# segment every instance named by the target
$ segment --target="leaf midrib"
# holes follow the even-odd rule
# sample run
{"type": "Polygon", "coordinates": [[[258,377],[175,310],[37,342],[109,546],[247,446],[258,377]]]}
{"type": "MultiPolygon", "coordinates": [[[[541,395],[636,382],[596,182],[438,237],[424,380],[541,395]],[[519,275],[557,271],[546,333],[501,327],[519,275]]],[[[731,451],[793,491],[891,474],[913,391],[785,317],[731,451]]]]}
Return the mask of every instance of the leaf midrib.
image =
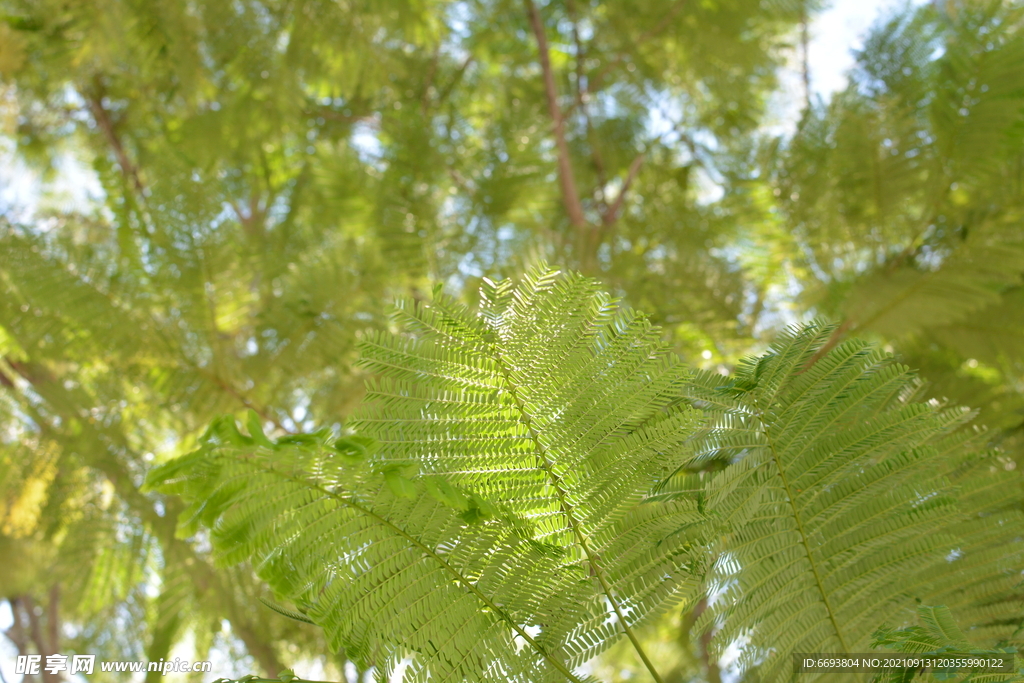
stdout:
{"type": "Polygon", "coordinates": [[[320,485],[250,460],[249,463],[266,474],[270,474],[317,492],[374,520],[393,531],[423,552],[453,576],[455,580],[481,601],[484,605],[505,622],[536,651],[557,670],[574,683],[583,682],[571,672],[566,665],[545,650],[499,606],[491,600],[471,581],[428,546],[396,524],[356,502],[320,485]]]}
{"type": "Polygon", "coordinates": [[[776,449],[774,441],[771,437],[768,427],[763,418],[763,412],[758,404],[756,395],[753,399],[755,410],[754,416],[761,426],[765,441],[768,446],[785,491],[788,502],[792,511],[793,518],[797,526],[797,531],[809,562],[816,585],[832,626],[843,649],[844,653],[850,653],[849,648],[838,625],[834,611],[830,603],[810,547],[807,534],[795,502],[795,497],[787,477],[781,458],[776,449]]]}
{"type": "Polygon", "coordinates": [[[572,513],[572,509],[566,500],[567,492],[559,484],[559,479],[554,472],[538,433],[534,430],[530,416],[518,394],[517,385],[511,380],[511,373],[501,352],[496,347],[492,347],[492,352],[496,365],[519,415],[520,421],[526,428],[534,445],[537,458],[541,468],[549,478],[552,487],[556,493],[561,511],[601,586],[627,637],[656,683],[664,683],[623,614],[602,569],[596,560],[596,555],[592,553],[579,525],[579,522],[572,513]]]}

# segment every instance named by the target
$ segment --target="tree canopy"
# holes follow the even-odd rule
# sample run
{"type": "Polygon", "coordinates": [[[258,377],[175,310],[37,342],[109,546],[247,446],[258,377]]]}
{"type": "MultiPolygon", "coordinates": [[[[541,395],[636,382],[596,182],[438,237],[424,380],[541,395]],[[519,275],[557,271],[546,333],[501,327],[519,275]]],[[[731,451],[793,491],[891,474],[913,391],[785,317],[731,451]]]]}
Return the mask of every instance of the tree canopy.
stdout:
{"type": "MultiPolygon", "coordinates": [[[[922,379],[898,372],[900,385],[940,404],[918,420],[952,420],[952,406],[970,406],[986,429],[963,440],[1009,481],[1024,461],[1024,7],[1007,0],[952,0],[896,9],[875,26],[859,51],[847,88],[826,99],[780,87],[779,70],[802,54],[801,35],[821,6],[810,0],[549,0],[234,0],[0,0],[0,123],[10,167],[40,174],[33,199],[0,205],[0,592],[9,613],[7,652],[90,652],[110,660],[166,658],[179,651],[223,659],[221,676],[317,665],[334,680],[362,676],[373,662],[340,625],[326,632],[269,610],[288,593],[239,554],[231,566],[217,565],[210,530],[178,531],[191,514],[179,493],[143,488],[153,468],[209,447],[208,426],[221,414],[249,420],[270,444],[316,432],[329,441],[366,428],[388,382],[380,355],[360,358],[359,346],[398,333],[389,305],[405,299],[411,309],[442,299],[472,311],[488,305],[485,279],[519,281],[541,260],[584,275],[658,325],[644,339],[703,372],[684,398],[719,430],[707,439],[738,439],[759,391],[785,401],[789,385],[766,388],[747,356],[782,359],[792,345],[809,344],[811,368],[830,358],[851,373],[897,372],[854,340],[872,342],[922,379]],[[798,101],[803,110],[792,131],[777,133],[765,125],[778,98],[798,101]],[[810,339],[785,330],[820,318],[810,339]]],[[[635,637],[671,680],[717,681],[723,650],[748,636],[728,629],[729,593],[707,593],[646,621],[635,637]]],[[[735,505],[757,474],[723,478],[734,452],[715,440],[707,458],[672,464],[678,506],[735,505]],[[682,495],[700,475],[715,482],[707,492],[682,495]]],[[[964,629],[1019,622],[1024,611],[1009,593],[982,607],[938,587],[925,604],[947,605],[964,629]]],[[[587,666],[602,681],[648,675],[630,649],[616,644],[587,666]]],[[[762,643],[754,638],[733,673],[756,681],[762,643]]],[[[885,586],[875,583],[877,627],[913,628],[885,617],[885,586]]],[[[756,523],[743,565],[765,565],[756,523]]],[[[930,475],[970,486],[951,460],[930,475]]],[[[706,571],[728,574],[727,551],[708,542],[720,562],[706,571]]],[[[395,469],[390,486],[428,485],[395,469]]],[[[1020,486],[1007,494],[1006,511],[1021,508],[1020,486]]],[[[771,601],[736,608],[754,613],[779,607],[771,601]]],[[[995,537],[959,530],[985,548],[995,537]]],[[[318,458],[293,443],[290,458],[318,458]]],[[[759,435],[783,428],[768,420],[759,435]]]]}

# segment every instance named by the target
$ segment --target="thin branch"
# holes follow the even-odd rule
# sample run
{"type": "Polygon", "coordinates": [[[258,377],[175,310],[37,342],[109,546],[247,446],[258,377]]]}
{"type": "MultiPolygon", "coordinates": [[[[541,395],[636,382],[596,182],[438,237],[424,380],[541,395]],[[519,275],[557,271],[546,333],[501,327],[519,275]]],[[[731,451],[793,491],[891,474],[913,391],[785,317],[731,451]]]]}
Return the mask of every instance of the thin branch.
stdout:
{"type": "Polygon", "coordinates": [[[802,67],[802,76],[804,91],[805,107],[809,112],[811,105],[811,88],[809,58],[809,22],[806,5],[801,7],[801,28],[800,32],[802,67]]]}
{"type": "Polygon", "coordinates": [[[287,428],[277,419],[265,409],[258,405],[253,403],[244,395],[227,382],[216,373],[208,373],[201,369],[197,368],[197,371],[208,378],[219,388],[227,394],[234,398],[240,403],[248,409],[252,410],[260,416],[263,420],[272,424],[283,433],[288,434],[295,434],[293,430],[287,428]]]}
{"type": "MultiPolygon", "coordinates": [[[[656,37],[669,27],[672,21],[682,9],[687,0],[677,0],[656,25],[638,37],[633,45],[640,45],[656,37]]],[[[598,89],[603,79],[627,58],[627,53],[619,53],[607,61],[595,75],[588,79],[589,90],[592,92],[598,89]]],[[[566,110],[567,115],[574,110],[575,104],[566,110]]]]}
{"type": "Polygon", "coordinates": [[[565,136],[564,120],[559,104],[554,76],[550,61],[549,49],[543,25],[533,0],[524,0],[530,23],[538,45],[540,63],[542,71],[549,114],[552,120],[557,153],[560,185],[564,204],[571,224],[577,228],[585,228],[587,223],[576,187],[571,164],[570,152],[565,136]]]}
{"type": "Polygon", "coordinates": [[[430,93],[439,63],[441,44],[439,43],[432,56],[429,69],[423,87],[420,100],[420,104],[421,114],[426,118],[430,104],[430,93]]]}
{"type": "MultiPolygon", "coordinates": [[[[713,658],[710,652],[710,645],[714,632],[713,628],[709,627],[698,637],[698,654],[705,667],[708,683],[721,683],[721,676],[718,661],[713,658]]],[[[708,608],[708,600],[706,596],[699,601],[697,606],[694,610],[694,621],[708,608]]]]}
{"type": "Polygon", "coordinates": [[[436,99],[436,104],[440,104],[444,102],[461,80],[468,68],[474,60],[473,56],[471,55],[466,58],[462,64],[457,70],[451,81],[442,92],[439,93],[436,99]]]}
{"type": "Polygon", "coordinates": [[[38,618],[35,612],[35,602],[31,596],[26,594],[22,598],[29,625],[29,636],[34,643],[40,654],[44,654],[47,649],[43,640],[38,618]]]}
{"type": "Polygon", "coordinates": [[[229,199],[228,202],[236,215],[236,217],[241,225],[248,230],[248,224],[249,218],[243,211],[238,202],[234,199],[229,199]]]}
{"type": "Polygon", "coordinates": [[[566,4],[568,13],[572,23],[572,30],[576,61],[575,65],[576,87],[576,94],[579,105],[582,109],[584,102],[588,88],[584,85],[584,78],[583,67],[584,55],[582,47],[582,41],[579,34],[578,19],[574,0],[568,0],[566,4]]]}
{"type": "MultiPolygon", "coordinates": [[[[210,378],[213,383],[223,391],[237,400],[247,408],[257,413],[263,420],[271,423],[284,433],[291,434],[295,432],[286,428],[266,410],[254,404],[240,392],[229,382],[223,378],[217,370],[218,350],[219,342],[223,334],[220,330],[217,321],[217,303],[214,298],[214,290],[211,288],[206,291],[207,311],[210,322],[211,333],[210,348],[212,356],[211,370],[207,373],[204,369],[197,367],[196,370],[210,378]]],[[[204,279],[208,283],[212,282],[212,276],[208,269],[208,262],[203,249],[197,249],[204,279]]]]}
{"type": "Polygon", "coordinates": [[[853,325],[852,321],[847,319],[837,327],[833,331],[829,338],[811,357],[803,367],[795,374],[801,374],[809,369],[819,360],[835,347],[843,338],[853,325]]]}
{"type": "Polygon", "coordinates": [[[460,172],[454,168],[448,167],[448,171],[449,175],[455,184],[465,193],[471,196],[475,194],[476,190],[460,172]]]}
{"type": "Polygon", "coordinates": [[[609,206],[608,210],[604,217],[604,221],[606,225],[610,225],[615,222],[618,218],[628,192],[639,171],[643,165],[646,152],[646,150],[636,156],[631,163],[621,189],[613,203],[609,206]]]}
{"type": "Polygon", "coordinates": [[[604,189],[607,184],[606,166],[602,158],[595,137],[593,125],[587,103],[589,99],[589,89],[584,72],[585,55],[579,31],[575,1],[568,0],[567,8],[572,24],[572,30],[575,53],[575,71],[576,99],[575,106],[580,112],[584,120],[591,160],[598,182],[597,198],[602,208],[602,220],[606,217],[609,208],[604,193],[604,189]]]}
{"type": "Polygon", "coordinates": [[[342,123],[359,123],[373,120],[376,114],[372,113],[346,114],[338,111],[335,111],[331,105],[325,105],[303,109],[302,116],[308,118],[323,118],[327,121],[342,123]]]}
{"type": "MultiPolygon", "coordinates": [[[[29,619],[30,631],[31,637],[40,655],[45,656],[58,653],[48,647],[42,633],[42,628],[39,620],[39,616],[35,613],[35,604],[31,597],[27,595],[24,597],[26,612],[29,619]]],[[[49,673],[45,668],[41,670],[41,676],[44,683],[58,683],[60,679],[59,674],[55,674],[49,673]]]]}
{"type": "MultiPolygon", "coordinates": [[[[89,107],[97,124],[102,131],[117,159],[123,173],[137,194],[140,201],[145,202],[145,187],[142,182],[137,167],[131,162],[106,110],[102,105],[101,86],[97,81],[97,89],[95,93],[86,98],[89,107]]],[[[215,375],[214,383],[223,391],[236,399],[246,407],[253,410],[266,420],[272,423],[283,432],[292,433],[265,410],[255,405],[234,388],[215,375]]],[[[257,200],[254,195],[250,201],[251,212],[247,217],[236,202],[230,202],[244,228],[248,228],[252,222],[258,209],[257,200]]],[[[169,339],[164,336],[158,322],[151,317],[155,328],[172,353],[177,351],[169,339]]],[[[111,301],[113,305],[120,307],[110,295],[93,285],[87,284],[92,289],[111,301]]],[[[200,375],[207,375],[202,368],[193,364],[186,358],[186,363],[200,375]]]]}
{"type": "Polygon", "coordinates": [[[696,158],[697,151],[692,140],[680,132],[683,122],[678,120],[671,128],[646,143],[643,150],[634,158],[629,167],[621,189],[614,201],[603,218],[604,226],[612,226],[620,216],[628,191],[642,167],[646,156],[653,147],[664,140],[668,135],[678,133],[685,144],[689,146],[692,155],[696,158]]]}
{"type": "Polygon", "coordinates": [[[12,626],[7,630],[2,633],[13,643],[19,656],[27,653],[27,644],[25,640],[24,626],[22,625],[20,601],[19,597],[9,597],[7,600],[12,613],[12,626]]]}
{"type": "Polygon", "coordinates": [[[48,645],[51,652],[56,653],[60,652],[60,625],[59,608],[61,591],[59,583],[54,583],[49,592],[47,608],[47,617],[48,645]]]}
{"type": "MultiPolygon", "coordinates": [[[[28,654],[28,641],[24,624],[22,618],[22,597],[8,597],[8,603],[10,607],[12,615],[12,627],[3,633],[14,645],[19,656],[28,654]]],[[[23,682],[34,681],[34,676],[24,675],[23,682]]]]}
{"type": "Polygon", "coordinates": [[[260,167],[263,172],[263,181],[266,182],[266,202],[265,206],[269,207],[273,206],[273,201],[278,192],[273,185],[273,172],[270,168],[270,163],[267,159],[262,143],[256,147],[259,152],[259,159],[260,167]]]}
{"type": "Polygon", "coordinates": [[[133,188],[141,197],[145,197],[144,187],[137,168],[130,159],[117,133],[107,110],[103,108],[101,90],[97,90],[97,92],[87,97],[87,103],[94,120],[106,139],[116,158],[124,176],[131,184],[133,188]]]}
{"type": "MultiPolygon", "coordinates": [[[[603,227],[607,229],[607,235],[614,235],[615,226],[620,216],[629,190],[643,165],[646,156],[651,149],[671,134],[678,133],[683,140],[691,146],[692,153],[696,154],[693,143],[688,137],[683,135],[679,130],[683,122],[678,120],[671,128],[646,143],[643,150],[635,157],[628,168],[626,177],[620,190],[614,201],[610,206],[606,204],[606,209],[602,217],[603,227]]],[[[602,226],[594,226],[589,232],[587,239],[587,254],[594,255],[597,251],[602,238],[602,226]]]]}

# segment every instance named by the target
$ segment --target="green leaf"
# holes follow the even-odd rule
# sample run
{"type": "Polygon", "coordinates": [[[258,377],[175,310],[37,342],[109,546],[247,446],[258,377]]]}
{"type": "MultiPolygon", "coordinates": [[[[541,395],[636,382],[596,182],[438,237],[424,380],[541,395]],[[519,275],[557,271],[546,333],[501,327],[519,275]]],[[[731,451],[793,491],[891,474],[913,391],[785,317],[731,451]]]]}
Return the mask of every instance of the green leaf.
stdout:
{"type": "Polygon", "coordinates": [[[396,469],[389,469],[384,472],[384,477],[388,486],[395,495],[400,497],[411,498],[416,496],[417,490],[413,482],[405,477],[396,469]]]}
{"type": "Polygon", "coordinates": [[[360,435],[350,435],[337,439],[333,444],[333,448],[345,457],[357,460],[365,459],[374,453],[379,445],[371,438],[360,435]]]}
{"type": "Polygon", "coordinates": [[[686,442],[699,417],[678,398],[688,370],[668,352],[658,333],[638,314],[618,308],[588,279],[537,270],[519,286],[485,284],[482,310],[476,314],[442,297],[428,306],[407,307],[399,314],[403,335],[374,335],[364,346],[364,364],[381,374],[369,387],[368,403],[351,424],[360,434],[313,448],[280,440],[273,452],[211,434],[197,452],[157,469],[152,485],[182,494],[189,506],[186,517],[210,528],[215,555],[224,563],[248,561],[279,595],[309,608],[308,617],[324,628],[332,647],[387,670],[414,654],[408,675],[417,679],[546,682],[587,679],[573,670],[674,605],[693,600],[702,561],[702,518],[692,500],[655,500],[652,496],[665,473],[678,467],[690,456],[686,442]],[[368,442],[364,457],[336,457],[368,442]]]}
{"type": "Polygon", "coordinates": [[[438,477],[428,477],[421,480],[425,487],[427,493],[440,502],[451,507],[464,511],[468,511],[471,503],[469,498],[463,493],[449,483],[445,479],[438,477]]]}
{"type": "MultiPolygon", "coordinates": [[[[739,394],[712,375],[697,373],[690,384],[691,395],[719,417],[695,443],[694,466],[713,457],[732,461],[724,470],[704,475],[706,507],[716,515],[726,534],[708,549],[720,560],[708,578],[710,587],[727,587],[698,624],[698,630],[719,622],[715,640],[719,652],[739,637],[750,639],[740,664],[757,667],[763,681],[789,679],[789,652],[852,653],[866,651],[877,623],[891,615],[911,614],[919,602],[944,602],[976,628],[970,639],[1012,638],[1019,619],[1019,589],[1014,578],[1024,564],[1023,516],[1018,507],[1020,476],[991,467],[998,454],[986,451],[979,434],[964,428],[972,413],[914,400],[919,385],[910,371],[865,342],[849,341],[822,355],[823,346],[833,338],[834,326],[816,323],[785,333],[762,357],[742,362],[735,385],[749,387],[739,394]]],[[[921,618],[945,639],[963,638],[943,613],[927,613],[921,618]]]]}
{"type": "Polygon", "coordinates": [[[250,435],[257,444],[269,448],[274,448],[274,443],[267,438],[263,432],[262,419],[254,410],[250,409],[247,414],[247,427],[250,435]]]}
{"type": "MultiPolygon", "coordinates": [[[[917,608],[917,619],[922,625],[914,625],[900,629],[884,627],[875,632],[872,646],[876,648],[882,647],[904,654],[952,654],[983,658],[994,656],[1013,655],[1013,671],[1007,673],[978,671],[967,669],[941,668],[930,672],[930,679],[939,681],[952,680],[979,683],[1019,683],[1024,680],[1024,670],[1014,648],[981,649],[970,645],[949,609],[945,605],[931,606],[922,605],[917,608]]],[[[920,680],[919,670],[911,668],[894,668],[873,676],[873,683],[909,683],[914,680],[920,680]]]]}

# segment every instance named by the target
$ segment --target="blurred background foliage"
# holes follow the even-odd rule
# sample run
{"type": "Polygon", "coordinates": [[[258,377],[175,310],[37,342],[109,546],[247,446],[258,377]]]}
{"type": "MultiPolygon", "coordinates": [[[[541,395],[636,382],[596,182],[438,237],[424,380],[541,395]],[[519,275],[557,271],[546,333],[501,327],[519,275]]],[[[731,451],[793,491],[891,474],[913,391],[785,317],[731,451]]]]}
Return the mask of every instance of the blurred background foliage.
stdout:
{"type": "MultiPolygon", "coordinates": [[[[847,88],[827,100],[780,89],[779,68],[801,54],[801,38],[820,5],[811,0],[0,0],[0,124],[11,162],[43,174],[28,210],[10,203],[0,213],[0,621],[6,632],[2,653],[96,653],[103,659],[212,658],[215,676],[284,670],[353,682],[366,673],[327,648],[317,630],[277,615],[255,598],[271,598],[248,571],[215,567],[205,537],[176,538],[179,503],[139,489],[149,467],[188,450],[213,415],[254,410],[278,433],[341,424],[360,399],[364,377],[352,365],[354,344],[363,332],[387,326],[387,303],[397,296],[420,297],[437,282],[471,300],[480,277],[513,277],[538,258],[586,272],[655,320],[690,363],[725,371],[789,323],[821,315],[840,322],[833,344],[850,334],[877,340],[926,377],[931,395],[976,407],[1011,469],[1024,462],[1024,6],[999,0],[947,0],[900,9],[875,26],[860,50],[847,88]],[[781,95],[803,106],[794,131],[765,127],[771,99],[781,95]]],[[[676,613],[648,632],[652,650],[674,682],[723,680],[690,613],[676,613]]],[[[592,665],[604,681],[644,678],[629,652],[616,648],[592,665]]]]}

